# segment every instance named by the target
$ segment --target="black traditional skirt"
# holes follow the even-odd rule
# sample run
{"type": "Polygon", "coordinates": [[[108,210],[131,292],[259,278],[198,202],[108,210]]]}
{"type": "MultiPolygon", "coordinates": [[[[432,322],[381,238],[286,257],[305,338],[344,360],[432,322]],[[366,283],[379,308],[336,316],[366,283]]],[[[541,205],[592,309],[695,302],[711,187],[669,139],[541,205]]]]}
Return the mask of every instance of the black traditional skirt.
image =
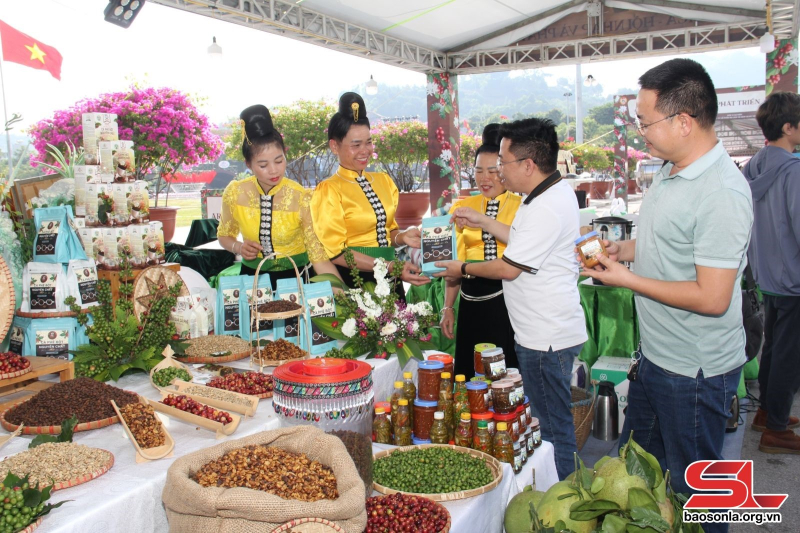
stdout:
{"type": "Polygon", "coordinates": [[[507,367],[518,368],[518,361],[515,351],[514,332],[510,322],[502,291],[502,281],[477,277],[473,279],[462,279],[456,337],[455,374],[465,374],[467,381],[475,374],[474,365],[474,346],[479,343],[491,343],[503,349],[507,367]]]}

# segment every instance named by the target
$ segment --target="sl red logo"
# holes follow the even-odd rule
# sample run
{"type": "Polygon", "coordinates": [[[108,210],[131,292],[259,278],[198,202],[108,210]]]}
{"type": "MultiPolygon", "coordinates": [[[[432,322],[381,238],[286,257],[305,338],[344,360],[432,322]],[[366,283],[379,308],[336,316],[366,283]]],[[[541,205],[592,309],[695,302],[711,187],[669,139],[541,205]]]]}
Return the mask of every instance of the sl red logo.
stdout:
{"type": "Polygon", "coordinates": [[[754,494],[753,489],[753,460],[727,460],[711,461],[695,461],[686,469],[685,478],[689,487],[696,491],[705,492],[716,492],[716,494],[693,494],[684,505],[685,509],[779,509],[787,498],[788,494],[754,494]]]}

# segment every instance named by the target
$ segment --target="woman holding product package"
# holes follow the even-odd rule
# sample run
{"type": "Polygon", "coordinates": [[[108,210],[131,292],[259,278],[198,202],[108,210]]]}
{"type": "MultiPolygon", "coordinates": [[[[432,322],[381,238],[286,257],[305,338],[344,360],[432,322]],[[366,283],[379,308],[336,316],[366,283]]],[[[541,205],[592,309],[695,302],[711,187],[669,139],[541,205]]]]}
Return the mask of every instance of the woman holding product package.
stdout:
{"type": "MultiPolygon", "coordinates": [[[[473,354],[475,345],[479,343],[491,343],[503,349],[507,367],[518,367],[514,346],[514,334],[504,300],[502,281],[476,277],[472,277],[452,282],[446,282],[445,297],[441,325],[443,334],[448,338],[456,338],[455,374],[473,375],[474,371],[473,354]],[[454,306],[460,291],[458,315],[456,319],[454,306]]],[[[499,124],[488,124],[483,131],[482,145],[477,149],[475,165],[475,179],[481,194],[454,202],[451,213],[473,210],[499,221],[510,225],[521,203],[521,197],[506,190],[499,180],[497,162],[499,151],[499,124]]],[[[469,262],[481,262],[502,257],[506,244],[481,229],[466,226],[457,230],[458,260],[469,262]]]]}
{"type": "Polygon", "coordinates": [[[310,263],[317,274],[330,273],[338,276],[337,269],[330,261],[316,235],[310,210],[311,192],[284,176],[287,164],[285,146],[281,134],[275,129],[268,109],[262,105],[253,105],[239,114],[243,122],[244,136],[242,151],[247,167],[254,174],[242,180],[231,181],[224,191],[221,218],[217,234],[222,248],[242,257],[241,275],[254,275],[265,254],[279,253],[277,258],[266,261],[260,271],[268,273],[274,290],[278,279],[296,277],[290,260],[284,256],[290,256],[301,270],[310,263]],[[237,240],[241,232],[242,241],[237,240]]]}
{"type": "MultiPolygon", "coordinates": [[[[333,153],[337,155],[340,164],[335,174],[318,185],[312,199],[312,212],[318,237],[346,285],[354,287],[353,279],[343,253],[347,248],[353,253],[360,275],[365,282],[374,281],[374,260],[381,257],[388,262],[395,261],[395,247],[405,246],[420,248],[420,230],[416,227],[401,232],[394,218],[399,200],[399,192],[391,178],[385,173],[365,172],[372,159],[374,149],[366,107],[362,98],[357,93],[347,92],[340,97],[338,112],[331,118],[328,130],[329,144],[333,153]]],[[[429,283],[430,279],[422,275],[419,267],[410,263],[403,263],[402,281],[417,285],[429,283]]],[[[403,295],[402,285],[398,284],[398,292],[403,295]]]]}

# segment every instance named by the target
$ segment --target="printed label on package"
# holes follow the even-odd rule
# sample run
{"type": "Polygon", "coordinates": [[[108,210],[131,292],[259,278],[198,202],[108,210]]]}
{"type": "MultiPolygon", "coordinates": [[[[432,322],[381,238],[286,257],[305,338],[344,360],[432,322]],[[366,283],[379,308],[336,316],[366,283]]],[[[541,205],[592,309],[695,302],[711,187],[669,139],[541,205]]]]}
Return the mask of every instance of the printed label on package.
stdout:
{"type": "Polygon", "coordinates": [[[36,330],[35,335],[35,347],[37,356],[48,357],[53,357],[63,359],[69,359],[69,334],[68,330],[36,330]]]}
{"type": "Polygon", "coordinates": [[[240,324],[239,302],[240,290],[238,289],[223,289],[223,295],[224,307],[223,311],[224,315],[224,333],[236,331],[238,332],[240,324]]]}
{"type": "MultiPolygon", "coordinates": [[[[326,297],[311,298],[307,299],[307,304],[312,318],[319,317],[331,317],[335,316],[335,309],[333,296],[324,296],[326,297]]],[[[332,339],[323,333],[312,320],[312,345],[320,345],[331,341],[332,339]]]]}
{"type": "Polygon", "coordinates": [[[78,287],[82,305],[98,302],[97,291],[98,276],[94,267],[79,267],[73,269],[75,275],[78,283],[78,287]]]}
{"type": "Polygon", "coordinates": [[[56,296],[57,274],[50,274],[44,273],[40,275],[36,274],[31,276],[30,283],[30,303],[31,311],[48,310],[53,310],[57,309],[56,296]]]}
{"type": "Polygon", "coordinates": [[[57,221],[45,221],[42,222],[38,232],[38,236],[36,244],[36,255],[54,255],[55,253],[56,245],[60,223],[57,221]]]}
{"type": "MultiPolygon", "coordinates": [[[[287,339],[296,338],[299,334],[298,317],[293,317],[284,320],[284,337],[287,339]]],[[[298,303],[299,293],[295,292],[290,293],[282,293],[280,297],[283,300],[289,301],[293,303],[298,303]]]]}
{"type": "MultiPolygon", "coordinates": [[[[258,288],[256,295],[256,309],[263,311],[262,306],[263,306],[271,301],[269,289],[264,288],[258,288]]],[[[269,320],[260,320],[258,323],[258,330],[262,332],[273,329],[273,321],[269,320]]],[[[250,305],[254,301],[252,289],[246,290],[248,305],[250,305]]],[[[251,319],[251,332],[256,332],[256,321],[254,315],[251,319]]]]}
{"type": "Polygon", "coordinates": [[[9,346],[9,351],[22,356],[22,352],[24,343],[24,336],[25,330],[22,328],[17,326],[13,326],[10,331],[9,346]]]}
{"type": "Polygon", "coordinates": [[[454,259],[455,250],[453,248],[453,229],[452,225],[423,228],[422,233],[422,253],[423,263],[432,263],[438,261],[444,261],[454,259]]]}

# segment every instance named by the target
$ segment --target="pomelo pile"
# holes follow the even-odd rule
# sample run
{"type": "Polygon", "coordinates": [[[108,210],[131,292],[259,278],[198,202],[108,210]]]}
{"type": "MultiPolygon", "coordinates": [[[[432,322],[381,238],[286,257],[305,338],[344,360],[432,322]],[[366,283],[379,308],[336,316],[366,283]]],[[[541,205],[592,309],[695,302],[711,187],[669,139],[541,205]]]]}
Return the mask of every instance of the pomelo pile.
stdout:
{"type": "Polygon", "coordinates": [[[504,523],[506,533],[522,533],[569,530],[575,533],[589,533],[593,531],[620,532],[632,531],[670,533],[703,533],[700,524],[682,524],[682,506],[687,496],[674,493],[669,485],[669,471],[663,473],[656,458],[645,451],[631,439],[620,450],[620,456],[612,458],[607,456],[599,460],[592,469],[587,469],[576,455],[576,471],[565,480],[554,485],[546,492],[533,491],[530,487],[513,498],[506,509],[504,523]]]}

